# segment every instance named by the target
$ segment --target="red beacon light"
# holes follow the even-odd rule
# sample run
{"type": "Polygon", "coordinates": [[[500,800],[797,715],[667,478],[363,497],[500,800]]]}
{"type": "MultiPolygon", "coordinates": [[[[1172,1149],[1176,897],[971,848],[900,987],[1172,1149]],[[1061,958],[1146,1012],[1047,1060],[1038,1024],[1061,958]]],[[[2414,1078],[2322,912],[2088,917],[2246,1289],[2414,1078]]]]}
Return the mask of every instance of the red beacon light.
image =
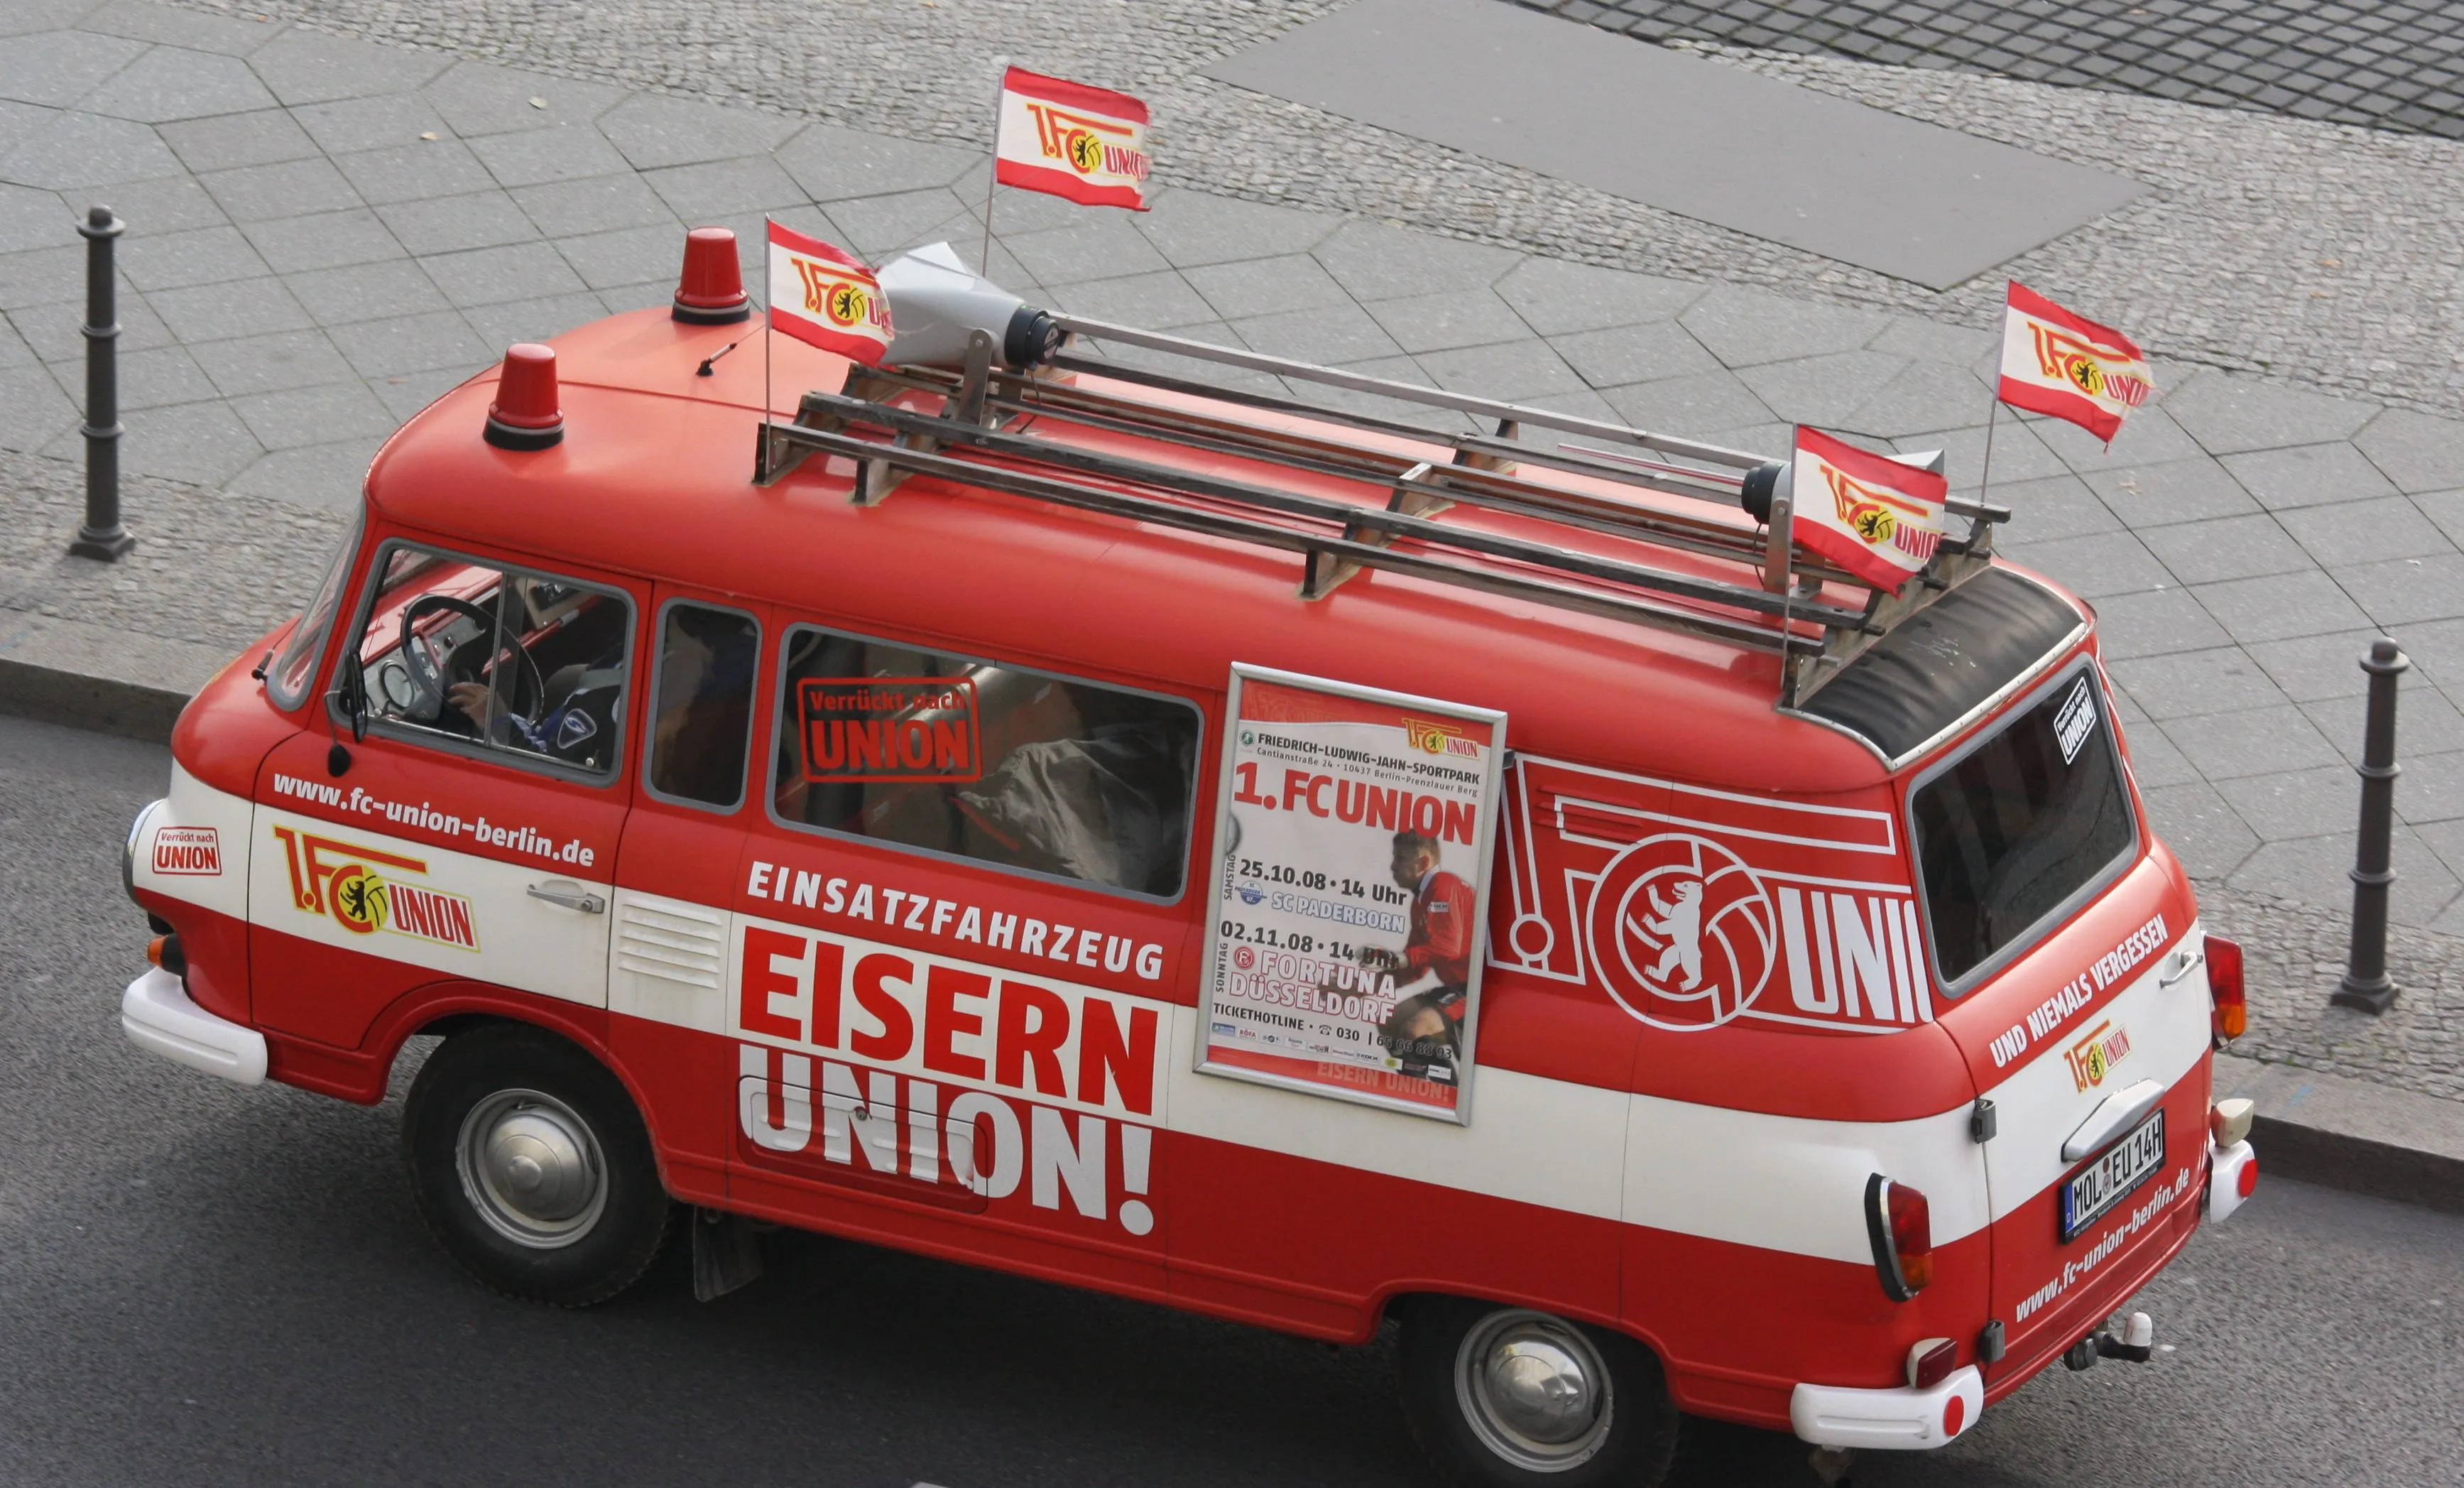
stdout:
{"type": "Polygon", "coordinates": [[[743,322],[751,316],[751,304],[743,285],[735,232],[722,228],[693,228],[688,233],[678,288],[674,296],[671,314],[674,321],[695,324],[718,324],[743,322]]]}
{"type": "Polygon", "coordinates": [[[563,438],[564,426],[560,400],[554,349],[544,344],[526,343],[510,345],[501,366],[496,399],[491,404],[483,436],[489,444],[508,450],[536,451],[556,445],[563,438]]]}

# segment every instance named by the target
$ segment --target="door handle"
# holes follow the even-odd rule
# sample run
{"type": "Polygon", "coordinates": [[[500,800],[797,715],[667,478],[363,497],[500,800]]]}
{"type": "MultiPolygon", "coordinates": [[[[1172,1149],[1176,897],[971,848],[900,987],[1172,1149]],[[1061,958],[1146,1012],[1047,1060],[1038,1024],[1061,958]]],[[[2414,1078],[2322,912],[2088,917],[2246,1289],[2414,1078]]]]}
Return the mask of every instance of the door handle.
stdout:
{"type": "Polygon", "coordinates": [[[2135,1125],[2161,1102],[2167,1089],[2155,1079],[2145,1079],[2107,1097],[2072,1134],[2061,1149],[2063,1162],[2074,1163],[2104,1146],[2135,1125]]]}
{"type": "Polygon", "coordinates": [[[2186,977],[2204,961],[2204,950],[2192,950],[2185,949],[2175,953],[2176,966],[2168,975],[2160,975],[2159,985],[2161,990],[2178,983],[2186,977]]]}
{"type": "Polygon", "coordinates": [[[530,897],[565,908],[587,914],[600,914],[605,911],[605,900],[597,895],[588,893],[567,880],[552,880],[546,883],[529,885],[526,891],[530,897]]]}

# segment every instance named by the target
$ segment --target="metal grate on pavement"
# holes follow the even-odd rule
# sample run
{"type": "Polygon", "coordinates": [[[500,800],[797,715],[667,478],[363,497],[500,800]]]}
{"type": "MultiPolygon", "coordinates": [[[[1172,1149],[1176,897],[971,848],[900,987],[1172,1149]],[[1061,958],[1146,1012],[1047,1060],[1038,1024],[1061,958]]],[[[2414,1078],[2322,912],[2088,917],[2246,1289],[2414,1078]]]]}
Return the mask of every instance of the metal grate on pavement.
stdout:
{"type": "Polygon", "coordinates": [[[2273,0],[2227,5],[2187,0],[1958,0],[1949,4],[1883,0],[1515,0],[1522,5],[1654,42],[1691,38],[1756,49],[1832,55],[1887,64],[1961,70],[2464,140],[2464,4],[2454,0],[2363,0],[2359,3],[2273,0]]]}

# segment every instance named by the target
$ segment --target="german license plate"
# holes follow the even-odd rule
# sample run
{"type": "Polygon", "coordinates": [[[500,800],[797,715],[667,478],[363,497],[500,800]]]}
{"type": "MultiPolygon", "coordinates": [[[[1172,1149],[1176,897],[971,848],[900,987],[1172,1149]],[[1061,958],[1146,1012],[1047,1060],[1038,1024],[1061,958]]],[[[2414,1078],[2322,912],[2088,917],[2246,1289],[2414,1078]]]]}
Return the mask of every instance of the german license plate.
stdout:
{"type": "Polygon", "coordinates": [[[2124,1198],[2163,1166],[2166,1151],[2165,1112],[2161,1109],[2090,1162],[2082,1171],[2063,1185],[2060,1193],[2061,1239],[2068,1243],[2124,1198]]]}

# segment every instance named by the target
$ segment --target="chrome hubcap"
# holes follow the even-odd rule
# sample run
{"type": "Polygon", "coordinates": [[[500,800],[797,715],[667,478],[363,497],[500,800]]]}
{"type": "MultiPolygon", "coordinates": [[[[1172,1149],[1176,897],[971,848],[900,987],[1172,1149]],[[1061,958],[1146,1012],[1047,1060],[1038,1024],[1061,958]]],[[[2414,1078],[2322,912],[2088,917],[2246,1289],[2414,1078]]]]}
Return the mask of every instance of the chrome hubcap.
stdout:
{"type": "Polygon", "coordinates": [[[491,1229],[520,1245],[542,1250],[567,1247],[586,1235],[599,1218],[606,1199],[605,1165],[594,1135],[577,1113],[557,1099],[529,1089],[498,1092],[476,1103],[464,1120],[457,1144],[457,1168],[467,1197],[491,1229]]]}
{"type": "Polygon", "coordinates": [[[1611,1390],[1605,1365],[1587,1338],[1565,1321],[1532,1311],[1506,1310],[1490,1314],[1467,1334],[1457,1355],[1456,1383],[1459,1403],[1476,1434],[1499,1456],[1529,1472],[1567,1472],[1593,1458],[1606,1441],[1612,1419],[1611,1390]]]}

